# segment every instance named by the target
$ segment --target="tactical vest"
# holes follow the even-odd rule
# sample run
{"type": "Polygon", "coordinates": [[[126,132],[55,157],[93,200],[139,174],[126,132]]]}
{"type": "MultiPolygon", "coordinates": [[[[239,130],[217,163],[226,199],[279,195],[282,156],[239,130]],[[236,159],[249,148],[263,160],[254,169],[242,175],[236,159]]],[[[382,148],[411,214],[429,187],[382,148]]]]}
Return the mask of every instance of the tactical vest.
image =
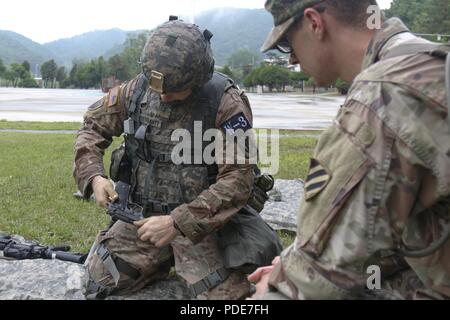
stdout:
{"type": "MultiPolygon", "coordinates": [[[[206,165],[201,158],[200,163],[175,165],[171,158],[173,149],[180,142],[171,140],[173,130],[186,129],[191,135],[191,163],[193,163],[195,153],[202,154],[204,149],[210,142],[195,143],[194,138],[194,122],[202,122],[202,130],[196,134],[203,134],[206,130],[214,128],[218,109],[224,93],[232,87],[236,88],[232,80],[220,73],[215,73],[210,81],[185,101],[181,103],[169,104],[162,103],[158,94],[148,90],[148,83],[146,78],[141,75],[138,80],[127,109],[129,118],[124,122],[125,141],[123,145],[113,152],[110,172],[111,178],[115,181],[123,181],[132,184],[131,201],[144,207],[144,212],[163,213],[168,213],[181,204],[191,202],[203,191],[216,181],[218,170],[217,165],[206,165]]],[[[258,168],[255,164],[254,170],[256,176],[252,194],[248,203],[259,213],[268,199],[267,193],[273,186],[273,178],[268,176],[261,176],[258,168]]],[[[201,141],[201,137],[195,137],[201,141]]]]}
{"type": "MultiPolygon", "coordinates": [[[[172,162],[172,151],[179,141],[172,141],[172,133],[177,129],[186,129],[194,139],[194,122],[202,122],[202,138],[204,132],[215,127],[217,113],[224,93],[232,87],[236,87],[231,79],[220,73],[215,73],[209,82],[184,102],[170,105],[162,103],[158,94],[148,90],[148,82],[144,76],[140,76],[128,107],[128,120],[124,121],[125,142],[113,152],[110,171],[111,178],[115,181],[121,181],[131,184],[131,201],[143,207],[143,214],[147,217],[152,214],[168,214],[180,204],[192,202],[201,193],[215,183],[218,172],[217,164],[209,165],[202,162],[198,164],[183,164],[177,165],[172,162]]],[[[251,274],[259,266],[269,265],[275,256],[282,252],[282,244],[276,233],[259,215],[268,197],[266,192],[273,188],[273,177],[261,175],[255,164],[255,180],[249,202],[222,228],[213,235],[217,239],[218,249],[223,258],[224,266],[191,286],[195,296],[215,286],[225,280],[230,273],[226,269],[241,268],[251,274]]],[[[198,151],[202,153],[209,142],[197,145],[191,140],[192,154],[198,151]]],[[[100,286],[93,284],[95,293],[100,286]]]]}

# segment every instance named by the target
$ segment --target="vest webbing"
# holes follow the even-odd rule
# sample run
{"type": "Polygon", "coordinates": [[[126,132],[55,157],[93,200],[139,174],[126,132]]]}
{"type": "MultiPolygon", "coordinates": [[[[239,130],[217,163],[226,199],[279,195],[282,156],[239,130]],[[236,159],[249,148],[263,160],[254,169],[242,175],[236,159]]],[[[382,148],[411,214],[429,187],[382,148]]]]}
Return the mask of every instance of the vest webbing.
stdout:
{"type": "MultiPolygon", "coordinates": [[[[224,93],[228,91],[231,87],[236,87],[233,81],[225,75],[215,71],[211,80],[197,91],[193,93],[197,102],[194,107],[193,120],[189,128],[185,128],[193,132],[194,126],[194,122],[199,121],[203,122],[203,132],[209,129],[214,128],[219,107],[224,93]]],[[[128,117],[134,121],[135,126],[135,135],[130,139],[135,139],[141,125],[140,118],[140,105],[144,98],[147,97],[148,81],[142,73],[138,80],[128,107],[128,117]]],[[[144,189],[144,194],[147,195],[149,191],[149,186],[154,166],[155,160],[166,162],[171,162],[170,156],[162,155],[151,155],[155,157],[151,162],[150,169],[146,178],[144,189]]],[[[208,180],[210,184],[214,183],[218,172],[217,165],[205,165],[208,171],[208,180]]],[[[140,158],[136,165],[132,170],[133,177],[137,168],[142,160],[140,158]]],[[[134,190],[136,181],[132,177],[132,190],[134,190]]],[[[206,141],[202,146],[202,152],[206,145],[206,141]]],[[[144,140],[143,145],[147,146],[144,140]]],[[[196,152],[193,148],[193,154],[196,152]]]]}

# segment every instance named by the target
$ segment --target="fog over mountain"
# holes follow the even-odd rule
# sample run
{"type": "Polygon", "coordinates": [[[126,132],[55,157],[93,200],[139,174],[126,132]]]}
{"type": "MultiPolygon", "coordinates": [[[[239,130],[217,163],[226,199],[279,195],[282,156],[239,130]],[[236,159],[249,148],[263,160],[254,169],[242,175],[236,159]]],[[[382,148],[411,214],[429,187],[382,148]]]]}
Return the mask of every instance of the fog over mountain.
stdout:
{"type": "MultiPolygon", "coordinates": [[[[44,62],[53,59],[59,64],[70,68],[74,59],[83,60],[93,59],[102,56],[106,58],[121,52],[127,34],[140,31],[125,31],[117,28],[108,30],[98,30],[86,33],[70,38],[62,39],[44,44],[37,43],[15,32],[0,30],[0,57],[5,64],[21,63],[25,60],[29,61],[34,72],[36,65],[40,65],[44,62]]],[[[225,9],[216,9],[205,12],[196,17],[195,21],[200,27],[209,29],[214,35],[212,43],[217,65],[223,65],[227,63],[227,58],[238,49],[246,48],[258,54],[260,48],[272,26],[272,17],[263,9],[237,9],[227,8],[225,9]]]]}

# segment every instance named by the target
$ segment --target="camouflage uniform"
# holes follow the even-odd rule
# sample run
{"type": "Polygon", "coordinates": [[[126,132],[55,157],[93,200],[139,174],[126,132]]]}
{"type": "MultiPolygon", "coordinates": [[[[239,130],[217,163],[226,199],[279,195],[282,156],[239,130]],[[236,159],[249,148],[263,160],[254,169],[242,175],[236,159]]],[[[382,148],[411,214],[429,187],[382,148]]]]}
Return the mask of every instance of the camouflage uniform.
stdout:
{"type": "MultiPolygon", "coordinates": [[[[174,255],[177,273],[190,283],[195,283],[215,271],[223,267],[217,248],[217,244],[211,234],[220,228],[245,205],[251,193],[254,176],[253,165],[241,165],[225,164],[219,166],[219,172],[216,183],[199,192],[191,202],[182,205],[173,210],[171,215],[185,237],[179,236],[172,242],[170,247],[158,249],[148,242],[143,242],[137,238],[136,227],[120,222],[115,223],[112,228],[99,234],[96,243],[105,243],[109,250],[138,270],[142,275],[137,279],[131,279],[125,274],[121,276],[119,287],[132,291],[137,290],[153,280],[167,276],[174,255]]],[[[104,150],[112,143],[112,137],[119,137],[123,132],[123,124],[127,114],[127,107],[137,81],[135,78],[129,83],[111,90],[107,96],[89,108],[85,116],[84,125],[78,134],[74,149],[75,155],[74,175],[80,189],[86,198],[92,194],[90,183],[96,175],[106,176],[102,161],[104,150]]],[[[252,114],[249,105],[243,102],[244,94],[235,88],[230,88],[223,96],[215,122],[217,127],[237,114],[244,113],[247,119],[252,122],[252,114]]],[[[227,281],[208,294],[210,298],[238,299],[248,293],[249,285],[243,273],[236,271],[227,281]]],[[[163,171],[164,167],[156,164],[154,175],[157,179],[158,189],[152,189],[153,197],[168,201],[169,194],[165,192],[168,183],[165,179],[170,173],[163,171]]],[[[104,285],[114,285],[112,277],[99,261],[96,255],[90,266],[90,271],[94,279],[98,279],[104,285]]],[[[136,192],[143,192],[145,177],[138,177],[136,192]]],[[[166,112],[175,114],[180,106],[165,105],[166,112]]],[[[149,103],[160,96],[150,92],[149,103]]],[[[174,180],[181,179],[177,176],[174,180]]]]}
{"type": "Polygon", "coordinates": [[[424,248],[442,236],[442,228],[439,221],[443,219],[448,222],[450,197],[450,131],[447,115],[443,60],[427,54],[410,54],[393,57],[386,57],[394,48],[410,43],[426,43],[427,41],[412,35],[398,18],[386,20],[375,34],[367,50],[361,72],[354,81],[347,98],[333,124],[319,139],[305,184],[305,193],[298,219],[297,237],[294,244],[284,251],[269,280],[271,291],[264,298],[317,299],[390,298],[409,299],[434,298],[450,298],[450,240],[432,254],[421,258],[405,258],[396,251],[401,246],[424,248]],[[368,277],[367,266],[376,265],[381,268],[381,290],[370,291],[365,288],[368,277]]]}
{"type": "MultiPolygon", "coordinates": [[[[195,89],[193,94],[184,101],[168,104],[162,102],[158,93],[146,87],[144,96],[131,117],[137,127],[150,128],[142,135],[145,142],[140,144],[137,131],[134,135],[127,134],[127,147],[136,147],[129,150],[132,166],[131,183],[133,187],[131,197],[134,203],[147,206],[149,199],[176,204],[169,212],[182,235],[175,238],[169,246],[160,249],[148,242],[141,241],[137,236],[136,227],[119,221],[97,236],[96,244],[103,244],[107,252],[94,254],[88,266],[91,277],[98,285],[114,289],[113,293],[126,293],[138,290],[150,282],[167,277],[174,258],[176,273],[192,285],[213,274],[224,271],[225,263],[221,254],[224,244],[216,241],[215,232],[220,229],[247,204],[252,192],[255,175],[253,164],[218,164],[218,171],[213,184],[209,183],[207,168],[202,165],[176,165],[164,157],[170,155],[177,142],[171,141],[173,130],[185,128],[193,134],[191,125],[196,117],[201,116],[206,127],[219,129],[225,132],[228,123],[245,118],[243,129],[251,129],[252,113],[248,100],[244,93],[235,86],[229,85],[220,93],[221,99],[215,116],[197,108],[205,97],[201,90],[208,91],[210,83],[219,75],[215,74],[212,80],[202,87],[195,89]],[[116,276],[107,266],[107,258],[112,256],[119,272],[116,276]],[[147,152],[153,160],[144,161],[147,152]]],[[[84,118],[84,125],[78,134],[74,148],[75,157],[74,176],[81,191],[87,199],[92,193],[91,182],[96,175],[106,177],[102,159],[104,151],[111,143],[113,138],[124,134],[124,123],[130,115],[130,106],[140,85],[141,75],[128,83],[112,89],[108,95],[90,107],[84,118]]],[[[190,40],[188,33],[196,33],[197,28],[178,22],[171,22],[173,28],[168,38],[153,34],[153,40],[147,44],[144,55],[148,47],[159,55],[154,64],[160,63],[170,66],[185,63],[187,58],[193,60],[199,58],[182,49],[190,40]],[[156,46],[171,47],[172,58],[164,54],[165,50],[154,50],[156,46]]],[[[212,299],[238,299],[248,295],[250,286],[242,269],[231,269],[225,281],[203,293],[198,297],[212,299]]],[[[153,202],[145,216],[162,215],[161,211],[152,211],[155,207],[153,202]]],[[[178,73],[193,83],[204,83],[186,73],[178,73]]],[[[160,72],[164,72],[170,85],[173,75],[161,67],[160,72]]],[[[212,74],[212,67],[197,74],[202,77],[212,74]]],[[[178,92],[183,89],[165,87],[166,92],[178,92]]],[[[200,40],[197,44],[198,51],[206,50],[200,40]]],[[[190,61],[189,65],[198,65],[197,61],[190,61]]],[[[144,72],[151,73],[143,64],[144,72]]],[[[206,39],[211,36],[205,32],[206,39]]]]}

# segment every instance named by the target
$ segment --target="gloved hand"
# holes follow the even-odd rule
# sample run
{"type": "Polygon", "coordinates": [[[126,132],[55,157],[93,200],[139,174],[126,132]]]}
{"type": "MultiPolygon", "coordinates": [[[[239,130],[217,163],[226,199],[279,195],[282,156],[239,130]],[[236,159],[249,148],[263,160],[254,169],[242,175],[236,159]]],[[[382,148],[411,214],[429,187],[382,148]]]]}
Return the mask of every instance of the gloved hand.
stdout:
{"type": "Polygon", "coordinates": [[[120,197],[114,189],[113,184],[109,180],[104,178],[100,176],[96,176],[91,183],[97,204],[102,207],[107,208],[108,203],[115,202],[120,197]]]}

